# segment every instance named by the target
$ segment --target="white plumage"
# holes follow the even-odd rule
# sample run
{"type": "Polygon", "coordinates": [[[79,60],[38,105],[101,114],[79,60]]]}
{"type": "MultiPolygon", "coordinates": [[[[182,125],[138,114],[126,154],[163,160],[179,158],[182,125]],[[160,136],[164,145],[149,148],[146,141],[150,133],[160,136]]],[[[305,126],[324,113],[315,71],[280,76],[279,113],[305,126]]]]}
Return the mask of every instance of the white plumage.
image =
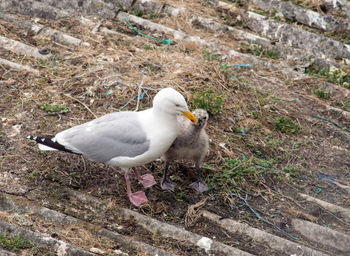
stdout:
{"type": "MultiPolygon", "coordinates": [[[[158,92],[153,101],[153,107],[144,111],[136,112],[125,111],[111,113],[91,121],[60,132],[51,139],[43,137],[28,137],[39,143],[39,148],[43,150],[59,150],[82,155],[94,160],[121,167],[124,172],[127,186],[127,191],[131,202],[138,206],[147,200],[143,191],[131,193],[129,177],[129,168],[151,162],[166,152],[175,139],[179,131],[179,127],[177,119],[177,115],[182,114],[195,123],[196,119],[188,109],[187,103],[182,95],[172,88],[165,88],[158,92]]],[[[136,177],[145,187],[149,187],[155,184],[153,176],[149,174],[140,177],[136,172],[136,177]]]]}

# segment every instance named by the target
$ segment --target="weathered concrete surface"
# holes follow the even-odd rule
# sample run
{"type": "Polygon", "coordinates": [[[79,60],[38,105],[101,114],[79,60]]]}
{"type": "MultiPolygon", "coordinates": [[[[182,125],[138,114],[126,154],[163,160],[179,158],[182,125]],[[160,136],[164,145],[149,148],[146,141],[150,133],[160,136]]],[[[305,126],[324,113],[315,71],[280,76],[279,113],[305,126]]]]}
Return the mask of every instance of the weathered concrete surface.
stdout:
{"type": "Polygon", "coordinates": [[[275,11],[282,14],[285,19],[291,22],[296,22],[315,28],[319,29],[322,31],[349,33],[350,31],[350,24],[342,20],[337,19],[331,16],[322,15],[320,13],[297,6],[289,2],[285,2],[276,0],[252,0],[249,2],[263,10],[268,11],[274,10],[275,11]]]}
{"type": "Polygon", "coordinates": [[[128,248],[135,249],[138,251],[146,253],[150,256],[175,256],[175,255],[171,253],[148,244],[134,240],[128,239],[115,232],[110,231],[106,229],[101,229],[98,233],[102,236],[106,237],[114,241],[119,244],[123,245],[124,248],[128,248]]]}
{"type": "MultiPolygon", "coordinates": [[[[85,223],[81,220],[57,211],[49,209],[45,207],[41,207],[26,200],[19,197],[11,196],[4,194],[0,194],[0,213],[4,212],[8,214],[10,219],[23,227],[32,227],[33,223],[25,216],[36,216],[36,222],[39,219],[45,221],[45,223],[58,224],[64,226],[77,225],[84,226],[90,230],[96,230],[95,233],[96,239],[101,236],[109,239],[120,245],[125,249],[134,250],[156,256],[171,256],[175,255],[148,244],[141,242],[119,234],[117,232],[108,230],[100,227],[85,223]]],[[[0,235],[4,229],[13,231],[9,232],[7,235],[22,234],[26,239],[28,235],[33,237],[29,241],[33,244],[50,248],[60,247],[62,249],[56,249],[62,253],[63,253],[62,248],[67,248],[67,253],[74,253],[69,255],[90,255],[88,254],[80,254],[81,251],[61,241],[51,240],[45,234],[35,233],[24,228],[16,227],[15,225],[3,223],[3,229],[1,229],[1,221],[0,223],[0,235]],[[74,254],[76,249],[79,254],[74,254]],[[74,249],[69,249],[71,247],[74,249]]],[[[102,204],[106,207],[103,202],[95,199],[92,199],[85,195],[73,192],[73,194],[85,201],[95,202],[96,206],[100,208],[102,204]]]]}
{"type": "Polygon", "coordinates": [[[35,24],[4,13],[0,11],[0,19],[2,19],[15,24],[20,27],[29,31],[37,35],[41,35],[45,36],[50,37],[51,40],[59,43],[63,43],[78,46],[80,45],[89,46],[89,43],[85,42],[82,41],[82,40],[62,32],[44,26],[39,24],[35,24]]]}
{"type": "Polygon", "coordinates": [[[92,256],[96,254],[94,254],[73,246],[65,242],[40,234],[31,231],[12,224],[10,224],[0,220],[0,233],[5,233],[9,236],[17,235],[21,235],[25,238],[32,244],[38,246],[42,246],[46,248],[54,249],[57,255],[65,255],[88,256],[92,256]]]}
{"type": "Polygon", "coordinates": [[[39,71],[28,66],[19,64],[11,61],[9,61],[5,59],[0,58],[0,64],[7,66],[9,66],[11,68],[19,70],[24,70],[36,74],[34,75],[39,75],[40,72],[39,71]]]}
{"type": "Polygon", "coordinates": [[[272,40],[283,43],[287,46],[298,49],[303,49],[307,51],[309,55],[321,58],[328,58],[339,59],[350,58],[350,46],[343,43],[299,28],[285,23],[282,23],[250,11],[246,11],[237,8],[232,5],[219,1],[215,7],[219,9],[233,14],[237,17],[240,16],[244,21],[245,25],[255,32],[267,37],[272,40]],[[314,47],[316,45],[319,47],[314,47]]]}
{"type": "Polygon", "coordinates": [[[0,47],[11,51],[17,54],[20,54],[25,55],[39,59],[47,59],[51,57],[52,56],[51,54],[43,55],[39,53],[39,49],[25,44],[21,42],[11,39],[1,36],[0,37],[0,47]]]}
{"type": "Polygon", "coordinates": [[[38,17],[48,19],[56,19],[75,16],[76,13],[79,13],[83,15],[98,15],[102,17],[114,19],[119,10],[115,5],[103,1],[93,0],[64,0],[60,1],[50,0],[46,0],[45,3],[40,1],[34,0],[19,1],[13,0],[2,0],[0,3],[0,10],[6,12],[15,13],[19,13],[30,16],[34,17],[38,17]]]}
{"type": "Polygon", "coordinates": [[[341,15],[345,18],[349,19],[350,17],[350,5],[348,1],[346,0],[319,0],[318,2],[317,0],[318,8],[320,9],[327,14],[330,14],[336,16],[341,15]]]}
{"type": "Polygon", "coordinates": [[[304,199],[305,199],[310,202],[313,202],[319,205],[333,213],[337,215],[343,217],[346,222],[350,223],[350,210],[324,201],[319,199],[305,194],[299,193],[299,196],[304,199]]]}
{"type": "Polygon", "coordinates": [[[5,196],[5,195],[0,193],[0,211],[13,212],[15,211],[16,213],[25,214],[35,214],[42,218],[43,220],[48,221],[54,223],[58,223],[62,224],[67,225],[77,224],[81,222],[75,218],[66,215],[56,211],[49,209],[45,207],[39,207],[35,205],[32,205],[29,203],[26,205],[20,202],[16,202],[9,197],[5,196]]]}
{"type": "Polygon", "coordinates": [[[190,243],[194,246],[204,249],[206,252],[210,252],[216,254],[221,254],[235,256],[248,256],[253,254],[248,253],[213,240],[209,238],[205,237],[199,235],[174,226],[169,224],[163,223],[157,220],[153,219],[149,217],[127,209],[122,209],[121,211],[125,219],[135,218],[139,225],[153,233],[159,233],[166,237],[170,237],[177,240],[186,242],[190,243]]]}
{"type": "Polygon", "coordinates": [[[0,255],[5,256],[17,256],[17,254],[11,252],[1,249],[0,250],[0,255]]]}
{"type": "Polygon", "coordinates": [[[292,224],[293,228],[309,239],[317,242],[322,241],[323,244],[330,246],[345,253],[350,253],[350,246],[349,248],[350,240],[350,236],[344,234],[333,230],[329,228],[318,225],[314,223],[298,219],[292,219],[292,224]]]}
{"type": "Polygon", "coordinates": [[[208,219],[215,222],[222,227],[228,231],[233,233],[237,232],[241,234],[247,235],[256,241],[263,243],[267,243],[270,247],[281,252],[282,253],[286,253],[292,255],[298,255],[301,251],[306,256],[317,255],[322,256],[329,255],[324,253],[305,246],[271,234],[249,226],[248,224],[238,222],[234,220],[226,218],[221,220],[220,221],[221,217],[215,214],[211,213],[207,211],[202,211],[203,216],[208,219]]]}

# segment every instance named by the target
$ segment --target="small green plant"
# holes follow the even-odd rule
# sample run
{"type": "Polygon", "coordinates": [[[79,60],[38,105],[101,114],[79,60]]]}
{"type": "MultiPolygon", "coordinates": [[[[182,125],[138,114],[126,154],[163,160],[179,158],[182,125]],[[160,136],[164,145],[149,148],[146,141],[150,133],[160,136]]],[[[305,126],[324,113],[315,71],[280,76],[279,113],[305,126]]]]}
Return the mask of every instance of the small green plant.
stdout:
{"type": "Polygon", "coordinates": [[[207,50],[209,49],[204,48],[202,51],[202,57],[207,60],[212,61],[219,61],[221,56],[221,55],[216,53],[213,51],[207,50]]]}
{"type": "Polygon", "coordinates": [[[338,105],[343,109],[348,112],[350,112],[350,101],[340,101],[342,102],[337,102],[337,106],[338,105]]]}
{"type": "Polygon", "coordinates": [[[243,3],[241,2],[245,2],[242,0],[228,0],[228,1],[233,3],[237,6],[239,6],[243,3]]]}
{"type": "Polygon", "coordinates": [[[224,64],[221,64],[219,68],[220,72],[222,72],[227,79],[231,81],[237,80],[240,78],[236,78],[236,71],[229,66],[224,64]]]}
{"type": "Polygon", "coordinates": [[[39,59],[37,63],[38,66],[40,67],[44,67],[53,68],[54,64],[55,61],[51,61],[44,59],[39,59]]]}
{"type": "Polygon", "coordinates": [[[257,110],[253,110],[251,113],[252,117],[255,119],[259,119],[260,118],[260,114],[257,110]]]}
{"type": "Polygon", "coordinates": [[[199,108],[203,109],[207,111],[211,114],[213,115],[217,115],[221,113],[222,111],[223,105],[225,101],[225,97],[222,94],[211,87],[208,87],[194,93],[191,100],[194,107],[195,108],[199,108]]]}
{"type": "Polygon", "coordinates": [[[51,115],[60,114],[64,114],[70,111],[70,108],[68,107],[56,105],[52,105],[47,103],[42,103],[44,104],[38,104],[39,108],[46,111],[47,112],[51,115]]]}
{"type": "MultiPolygon", "coordinates": [[[[334,38],[338,41],[340,41],[346,44],[350,44],[350,38],[349,31],[346,29],[342,30],[344,31],[334,31],[326,33],[325,32],[325,36],[332,38],[334,38]]],[[[341,17],[341,14],[340,15],[341,17]]]]}
{"type": "Polygon", "coordinates": [[[142,10],[137,8],[134,9],[129,12],[129,13],[139,17],[142,17],[144,14],[142,10]]]}
{"type": "Polygon", "coordinates": [[[268,16],[269,13],[266,11],[259,9],[253,9],[252,12],[254,12],[260,15],[264,16],[268,16]]]}
{"type": "Polygon", "coordinates": [[[155,48],[149,45],[145,45],[144,48],[144,50],[152,50],[155,48]]]}
{"type": "Polygon", "coordinates": [[[350,89],[350,75],[345,71],[341,69],[337,68],[333,66],[329,66],[328,68],[324,68],[320,67],[313,63],[308,67],[305,69],[305,73],[313,76],[321,78],[325,78],[327,82],[335,83],[341,85],[346,88],[350,89]]]}
{"type": "Polygon", "coordinates": [[[150,13],[148,16],[149,19],[156,19],[161,17],[161,14],[157,13],[150,13]]]}
{"type": "Polygon", "coordinates": [[[240,160],[236,159],[225,158],[223,163],[220,168],[222,172],[217,172],[209,174],[208,178],[209,180],[208,184],[209,188],[213,189],[221,187],[226,186],[231,190],[233,190],[237,187],[239,182],[243,178],[244,174],[244,173],[247,169],[242,165],[240,160]]]}
{"type": "Polygon", "coordinates": [[[2,234],[0,234],[0,247],[17,252],[23,249],[31,248],[33,246],[27,241],[26,237],[25,239],[22,235],[9,236],[6,232],[2,234]]]}
{"type": "Polygon", "coordinates": [[[318,97],[322,99],[330,99],[331,95],[331,93],[326,91],[322,88],[314,87],[316,88],[313,88],[312,92],[318,97]]]}
{"type": "Polygon", "coordinates": [[[245,157],[242,159],[238,159],[224,158],[224,160],[220,167],[220,171],[213,172],[208,175],[208,185],[210,189],[221,189],[223,188],[228,189],[232,192],[239,190],[241,184],[248,181],[254,183],[258,182],[261,174],[275,174],[279,175],[283,172],[273,167],[275,161],[266,159],[246,158],[245,157]]]}
{"type": "Polygon", "coordinates": [[[35,182],[36,181],[38,176],[40,175],[39,172],[33,171],[32,172],[29,177],[29,179],[33,182],[35,182]]]}
{"type": "Polygon", "coordinates": [[[301,176],[299,175],[303,173],[302,172],[299,168],[292,166],[288,164],[288,165],[284,167],[283,171],[288,174],[291,178],[295,178],[299,176],[301,176]]]}
{"type": "Polygon", "coordinates": [[[272,139],[268,139],[264,141],[268,143],[267,144],[272,151],[276,151],[283,143],[281,140],[270,138],[272,139]]]}
{"type": "Polygon", "coordinates": [[[279,117],[276,121],[275,119],[275,124],[278,130],[279,130],[284,133],[288,133],[295,134],[300,132],[300,126],[296,123],[291,120],[286,119],[282,116],[283,117],[279,117]]]}
{"type": "Polygon", "coordinates": [[[279,51],[273,49],[269,49],[265,48],[261,45],[255,44],[249,44],[241,43],[241,45],[243,52],[248,53],[249,53],[256,56],[269,58],[273,59],[277,59],[279,57],[280,53],[279,51]]]}

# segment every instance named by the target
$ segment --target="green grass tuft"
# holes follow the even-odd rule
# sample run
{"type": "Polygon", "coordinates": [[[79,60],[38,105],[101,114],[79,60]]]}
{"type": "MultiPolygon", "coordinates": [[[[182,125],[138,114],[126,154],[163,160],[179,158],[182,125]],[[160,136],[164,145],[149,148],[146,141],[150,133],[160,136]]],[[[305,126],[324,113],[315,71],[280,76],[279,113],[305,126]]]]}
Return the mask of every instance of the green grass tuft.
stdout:
{"type": "Polygon", "coordinates": [[[213,51],[207,50],[209,49],[204,48],[202,51],[202,57],[207,60],[210,61],[219,61],[221,57],[221,55],[216,53],[213,51]]]}
{"type": "Polygon", "coordinates": [[[284,133],[288,133],[295,134],[300,132],[300,126],[296,123],[290,120],[285,119],[283,116],[281,117],[279,117],[276,121],[275,119],[275,124],[278,130],[279,130],[284,133]]]}
{"type": "Polygon", "coordinates": [[[217,115],[221,113],[223,109],[223,105],[225,101],[225,97],[222,94],[211,87],[208,87],[194,93],[191,100],[194,107],[195,108],[199,108],[203,109],[207,111],[211,114],[213,115],[217,115]]]}
{"type": "Polygon", "coordinates": [[[64,114],[70,111],[70,108],[68,107],[56,105],[52,105],[47,103],[42,103],[44,104],[38,104],[39,108],[46,111],[47,112],[51,115],[60,114],[64,114]]]}
{"type": "Polygon", "coordinates": [[[265,48],[261,45],[255,44],[249,44],[241,43],[242,50],[244,53],[248,53],[256,56],[269,58],[272,59],[276,59],[279,57],[280,53],[279,51],[273,49],[269,49],[265,48]]]}
{"type": "Polygon", "coordinates": [[[6,232],[2,234],[0,234],[0,247],[17,252],[23,249],[27,249],[32,247],[32,245],[27,241],[28,240],[21,235],[9,236],[8,236],[6,232]]]}
{"type": "Polygon", "coordinates": [[[318,97],[322,99],[330,99],[331,97],[331,93],[326,91],[322,88],[316,88],[318,87],[314,88],[312,92],[318,97]]]}
{"type": "Polygon", "coordinates": [[[327,68],[322,68],[314,64],[311,64],[310,66],[305,69],[305,73],[313,76],[326,79],[326,81],[333,83],[338,84],[346,88],[350,89],[350,75],[345,71],[341,69],[339,69],[333,66],[331,66],[327,68]]]}

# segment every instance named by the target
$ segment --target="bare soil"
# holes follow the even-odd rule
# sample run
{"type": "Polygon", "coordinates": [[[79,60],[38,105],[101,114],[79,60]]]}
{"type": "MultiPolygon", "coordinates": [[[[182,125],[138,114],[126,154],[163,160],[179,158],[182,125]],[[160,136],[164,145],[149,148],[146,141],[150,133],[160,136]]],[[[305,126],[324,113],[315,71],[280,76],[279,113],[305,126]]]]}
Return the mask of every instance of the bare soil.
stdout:
{"type": "MultiPolygon", "coordinates": [[[[91,27],[84,25],[75,17],[53,20],[20,16],[21,19],[37,22],[79,38],[89,43],[90,47],[68,45],[40,36],[34,35],[10,23],[0,19],[0,35],[7,37],[41,49],[48,49],[53,56],[51,60],[45,61],[17,55],[0,47],[0,57],[27,65],[39,70],[41,75],[37,76],[27,72],[12,70],[0,65],[0,170],[0,192],[21,196],[50,208],[113,230],[112,222],[127,227],[120,233],[142,240],[179,255],[203,255],[205,251],[199,251],[188,245],[168,238],[164,239],[137,226],[119,219],[115,213],[119,207],[130,208],[168,223],[184,226],[189,207],[207,198],[202,208],[224,217],[229,217],[285,238],[290,239],[275,228],[261,221],[233,194],[248,195],[248,204],[262,216],[289,234],[297,237],[314,248],[341,253],[310,241],[291,229],[290,218],[299,217],[350,235],[350,226],[344,220],[315,204],[308,203],[298,197],[297,193],[304,193],[346,208],[350,208],[350,197],[346,190],[335,185],[323,175],[350,186],[350,133],[312,115],[317,115],[334,121],[350,129],[350,120],[338,112],[330,111],[329,106],[339,108],[339,101],[350,101],[344,94],[345,88],[332,90],[331,99],[321,99],[309,91],[315,85],[327,88],[339,88],[335,83],[331,85],[322,78],[311,77],[290,78],[277,70],[272,70],[262,66],[254,66],[253,70],[237,67],[225,72],[220,69],[220,65],[243,64],[243,60],[228,58],[208,59],[203,54],[203,46],[177,41],[175,45],[162,45],[153,40],[135,34],[127,24],[115,19],[111,20],[100,19],[116,34],[93,33],[91,27]],[[35,143],[26,140],[27,135],[53,135],[62,130],[114,111],[135,109],[138,101],[134,100],[125,106],[137,93],[139,84],[144,76],[144,88],[151,88],[140,102],[140,110],[151,107],[152,99],[158,89],[170,86],[184,94],[193,110],[193,98],[196,92],[210,86],[226,98],[220,115],[210,116],[207,131],[210,137],[210,150],[202,170],[202,176],[208,184],[215,173],[223,178],[225,159],[251,160],[251,168],[258,161],[271,161],[271,165],[265,168],[257,165],[254,171],[249,167],[232,177],[235,186],[230,185],[226,179],[222,184],[217,183],[206,193],[200,195],[193,192],[188,186],[196,178],[192,163],[178,162],[171,166],[169,176],[177,183],[176,192],[162,191],[158,185],[147,191],[149,202],[137,209],[129,203],[123,178],[117,169],[74,155],[58,152],[40,152],[35,143]],[[66,189],[76,190],[111,202],[114,206],[101,215],[78,202],[72,201],[66,189]],[[281,117],[291,120],[300,127],[300,133],[282,133],[276,126],[276,120],[281,117]],[[69,107],[68,113],[49,113],[39,106],[44,103],[69,107]]],[[[263,244],[258,244],[239,234],[225,233],[213,223],[199,217],[191,225],[187,226],[188,230],[220,241],[256,255],[282,255],[263,244]]],[[[193,27],[183,19],[170,20],[166,16],[157,18],[157,22],[239,50],[228,36],[211,33],[193,27]]],[[[196,15],[208,14],[220,20],[220,14],[212,10],[207,1],[192,1],[186,8],[196,15]]],[[[137,167],[143,173],[152,172],[158,182],[161,178],[164,162],[157,160],[145,166],[137,167]]],[[[56,235],[61,239],[70,241],[68,233],[56,235]]],[[[168,38],[165,34],[152,34],[153,38],[168,38]]],[[[92,247],[83,242],[75,241],[83,248],[92,247]]],[[[278,65],[281,60],[265,59],[278,65]]],[[[142,188],[135,181],[134,189],[142,188]]],[[[106,243],[104,247],[118,249],[106,243]]],[[[145,35],[151,33],[140,28],[145,35]]]]}

